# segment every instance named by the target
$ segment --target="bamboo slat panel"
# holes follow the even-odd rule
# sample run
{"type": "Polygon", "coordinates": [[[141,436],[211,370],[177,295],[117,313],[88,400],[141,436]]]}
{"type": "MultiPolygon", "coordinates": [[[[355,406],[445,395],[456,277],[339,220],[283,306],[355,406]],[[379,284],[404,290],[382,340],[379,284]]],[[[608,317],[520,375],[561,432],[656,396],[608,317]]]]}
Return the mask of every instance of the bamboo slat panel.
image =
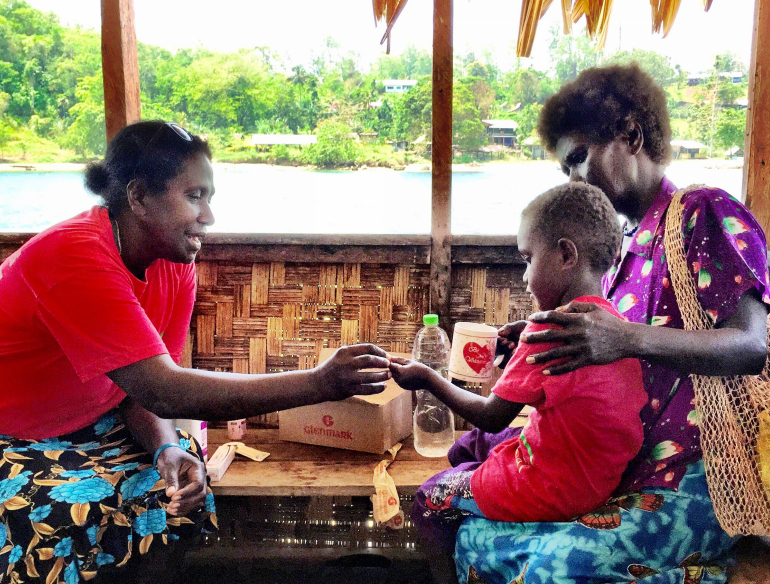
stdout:
{"type": "MultiPolygon", "coordinates": [[[[320,264],[281,262],[246,264],[202,261],[198,266],[198,294],[191,326],[191,362],[193,367],[238,372],[262,373],[314,367],[321,348],[371,341],[389,352],[410,352],[415,334],[422,325],[422,316],[429,311],[429,265],[345,264],[320,264]]],[[[458,265],[453,270],[450,317],[452,321],[483,322],[497,326],[526,317],[531,311],[531,302],[521,279],[523,267],[514,265],[494,266],[458,265]]],[[[269,414],[249,420],[254,426],[277,427],[277,414],[269,414]]],[[[488,395],[491,384],[468,388],[488,395]]],[[[468,425],[458,417],[458,430],[468,425]]]]}

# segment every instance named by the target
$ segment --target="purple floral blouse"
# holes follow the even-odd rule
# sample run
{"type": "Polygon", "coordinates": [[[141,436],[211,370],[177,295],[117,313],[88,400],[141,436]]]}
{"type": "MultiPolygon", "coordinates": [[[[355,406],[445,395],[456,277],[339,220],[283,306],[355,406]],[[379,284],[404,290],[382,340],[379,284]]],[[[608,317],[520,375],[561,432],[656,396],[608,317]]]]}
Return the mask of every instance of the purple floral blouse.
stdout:
{"type": "MultiPolygon", "coordinates": [[[[756,289],[764,302],[770,304],[767,264],[767,250],[764,232],[744,205],[724,191],[705,187],[691,192],[684,197],[683,235],[687,261],[697,282],[699,301],[716,324],[736,312],[739,298],[750,289],[756,289]]],[[[617,492],[626,492],[644,487],[677,487],[688,465],[701,458],[697,412],[694,408],[694,390],[689,377],[665,366],[642,361],[643,380],[650,400],[641,412],[645,438],[641,451],[628,467],[617,492]]],[[[626,253],[604,277],[604,293],[622,315],[632,322],[676,328],[684,328],[671,283],[664,248],[665,214],[676,187],[664,177],[659,192],[640,224],[626,253]]]]}

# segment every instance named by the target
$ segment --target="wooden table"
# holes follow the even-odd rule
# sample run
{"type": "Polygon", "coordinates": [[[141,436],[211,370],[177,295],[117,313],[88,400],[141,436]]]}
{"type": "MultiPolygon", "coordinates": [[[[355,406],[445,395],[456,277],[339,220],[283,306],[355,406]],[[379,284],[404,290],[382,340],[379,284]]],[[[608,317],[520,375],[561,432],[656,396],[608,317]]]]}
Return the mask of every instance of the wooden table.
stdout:
{"type": "MultiPolygon", "coordinates": [[[[271,454],[264,462],[254,462],[237,454],[221,481],[210,483],[216,496],[368,496],[374,493],[373,480],[373,468],[382,460],[391,458],[390,454],[373,454],[278,440],[278,429],[249,429],[243,443],[271,454]]],[[[450,467],[447,458],[426,458],[415,452],[411,435],[405,441],[395,460],[388,469],[401,495],[413,495],[422,483],[435,474],[450,467]]],[[[210,457],[218,446],[229,440],[225,429],[210,429],[208,450],[210,457]]],[[[458,438],[464,432],[456,432],[458,438]]]]}

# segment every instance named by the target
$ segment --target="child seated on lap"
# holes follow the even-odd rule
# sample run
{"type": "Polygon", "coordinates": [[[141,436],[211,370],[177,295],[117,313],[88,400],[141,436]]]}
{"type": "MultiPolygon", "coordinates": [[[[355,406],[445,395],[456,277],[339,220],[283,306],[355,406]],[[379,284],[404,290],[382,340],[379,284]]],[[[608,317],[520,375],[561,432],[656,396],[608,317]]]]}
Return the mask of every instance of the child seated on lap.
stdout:
{"type": "MultiPolygon", "coordinates": [[[[393,356],[390,367],[394,380],[407,390],[427,389],[477,428],[463,436],[448,453],[452,468],[429,479],[415,497],[412,516],[426,544],[436,580],[454,582],[454,538],[462,520],[470,514],[510,522],[566,521],[590,511],[607,500],[619,483],[623,472],[642,446],[643,430],[639,414],[647,400],[639,362],[632,358],[601,366],[588,366],[563,375],[550,376],[546,365],[536,364],[530,356],[557,346],[543,344],[527,345],[525,335],[554,325],[526,324],[511,359],[488,398],[458,388],[425,365],[393,356]],[[507,427],[526,404],[534,407],[523,429],[507,427]]],[[[527,263],[524,279],[540,310],[551,310],[573,301],[595,303],[620,319],[620,314],[602,296],[601,281],[619,250],[623,233],[610,200],[597,188],[583,183],[570,183],[549,190],[531,202],[523,212],[518,235],[519,251],[527,263]]]]}

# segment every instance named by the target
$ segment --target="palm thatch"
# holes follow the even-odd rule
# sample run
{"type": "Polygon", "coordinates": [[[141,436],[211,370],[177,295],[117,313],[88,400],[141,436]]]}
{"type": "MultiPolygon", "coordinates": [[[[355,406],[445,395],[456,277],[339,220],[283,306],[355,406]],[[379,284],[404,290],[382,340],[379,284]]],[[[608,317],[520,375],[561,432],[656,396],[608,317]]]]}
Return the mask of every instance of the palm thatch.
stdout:
{"type": "MultiPolygon", "coordinates": [[[[561,0],[564,33],[569,34],[572,30],[572,25],[585,16],[587,32],[592,39],[598,38],[598,49],[603,48],[606,41],[613,0],[561,0]]],[[[517,56],[526,57],[530,56],[535,34],[539,22],[554,0],[522,0],[522,8],[517,49],[517,56]]],[[[650,0],[652,16],[652,31],[657,34],[662,31],[664,37],[668,35],[678,12],[681,0],[650,0]]],[[[701,0],[703,7],[707,12],[710,8],[713,0],[701,0]]]]}
{"type": "Polygon", "coordinates": [[[385,19],[386,30],[379,44],[387,42],[386,49],[386,53],[390,54],[390,37],[391,31],[396,21],[405,7],[407,0],[372,0],[375,20],[375,27],[379,21],[385,19]]]}
{"type": "MultiPolygon", "coordinates": [[[[604,48],[611,12],[614,0],[560,0],[564,34],[571,34],[573,24],[585,16],[587,32],[592,39],[598,38],[598,49],[604,48]]],[[[552,4],[554,0],[522,0],[522,4],[517,53],[518,57],[530,57],[537,27],[541,18],[552,4]]],[[[652,32],[662,33],[664,37],[668,35],[678,12],[681,0],[649,0],[651,5],[652,19],[652,32]]],[[[390,36],[393,26],[408,0],[372,0],[376,25],[378,21],[385,19],[386,30],[380,44],[387,42],[387,52],[390,52],[390,36]]],[[[705,11],[709,10],[713,0],[701,0],[705,11]]]]}

